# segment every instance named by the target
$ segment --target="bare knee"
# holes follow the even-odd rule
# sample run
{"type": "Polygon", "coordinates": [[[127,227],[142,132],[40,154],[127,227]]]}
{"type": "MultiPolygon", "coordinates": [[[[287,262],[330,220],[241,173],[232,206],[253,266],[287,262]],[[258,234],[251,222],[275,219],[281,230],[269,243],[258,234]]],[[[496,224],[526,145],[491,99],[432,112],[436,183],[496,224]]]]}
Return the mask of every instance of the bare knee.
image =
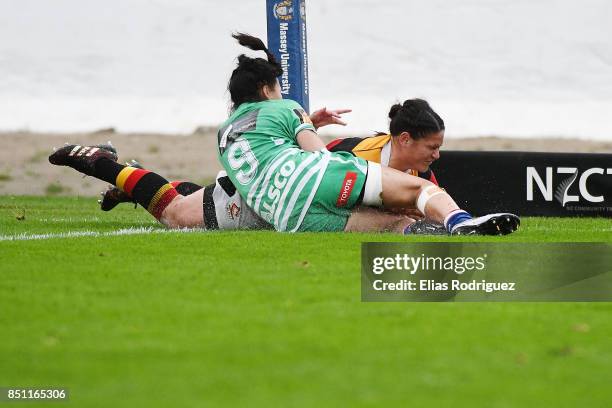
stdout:
{"type": "Polygon", "coordinates": [[[419,177],[413,176],[413,177],[419,179],[411,186],[410,187],[411,191],[413,191],[416,196],[417,199],[422,194],[424,190],[429,188],[430,187],[437,187],[435,184],[427,180],[423,179],[419,177]]]}
{"type": "Polygon", "coordinates": [[[382,191],[383,205],[388,208],[412,208],[416,207],[417,201],[422,192],[427,188],[436,185],[431,182],[422,178],[406,174],[393,169],[384,168],[383,175],[382,191]]]}
{"type": "Polygon", "coordinates": [[[202,207],[201,203],[199,204],[189,196],[185,196],[179,195],[165,208],[160,219],[160,221],[167,227],[172,229],[185,228],[192,228],[201,227],[203,223],[202,207]]]}
{"type": "Polygon", "coordinates": [[[173,229],[180,228],[182,223],[181,210],[183,206],[180,204],[183,202],[184,196],[179,195],[165,208],[159,221],[167,227],[173,229]]]}

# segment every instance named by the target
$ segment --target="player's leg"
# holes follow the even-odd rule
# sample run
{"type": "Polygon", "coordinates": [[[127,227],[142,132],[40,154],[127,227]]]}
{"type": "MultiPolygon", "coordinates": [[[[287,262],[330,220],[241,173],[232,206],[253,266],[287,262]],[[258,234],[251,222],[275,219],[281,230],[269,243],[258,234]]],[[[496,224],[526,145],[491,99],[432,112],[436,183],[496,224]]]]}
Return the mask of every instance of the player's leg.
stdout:
{"type": "Polygon", "coordinates": [[[272,228],[245,206],[225,172],[219,172],[214,183],[185,196],[180,195],[169,204],[162,213],[160,221],[170,228],[202,227],[208,230],[267,229],[272,228]]]}
{"type": "MultiPolygon", "coordinates": [[[[381,203],[386,208],[403,208],[416,205],[427,218],[437,222],[443,222],[445,217],[451,212],[461,209],[451,197],[451,196],[442,189],[429,181],[419,177],[413,176],[389,167],[380,166],[382,181],[382,186],[381,203]]],[[[376,166],[370,166],[369,170],[372,171],[376,166]]]]}
{"type": "MultiPolygon", "coordinates": [[[[110,185],[106,192],[101,192],[102,198],[98,202],[100,205],[102,211],[109,211],[113,209],[118,205],[122,203],[129,203],[138,204],[133,198],[123,191],[113,185],[110,185]]],[[[177,191],[180,195],[186,196],[194,193],[203,188],[204,187],[195,183],[186,181],[171,181],[170,183],[177,191]]]]}
{"type": "MultiPolygon", "coordinates": [[[[102,198],[98,200],[98,202],[102,211],[109,211],[113,209],[118,205],[122,203],[132,203],[136,205],[137,203],[133,198],[123,191],[111,184],[106,191],[100,193],[102,198]]],[[[180,195],[186,196],[192,194],[204,187],[195,183],[184,181],[171,181],[170,183],[177,191],[180,195]]]]}
{"type": "Polygon", "coordinates": [[[375,208],[362,206],[354,209],[348,219],[345,229],[346,232],[388,232],[397,233],[405,235],[449,235],[446,229],[442,224],[426,219],[421,219],[417,220],[405,215],[391,213],[375,208]]]}
{"type": "MultiPolygon", "coordinates": [[[[175,205],[168,206],[163,215],[163,222],[171,227],[192,226],[202,226],[208,230],[273,229],[271,225],[265,222],[247,206],[246,206],[225,172],[221,171],[217,175],[215,183],[209,185],[204,188],[194,183],[181,181],[170,182],[182,196],[195,196],[187,200],[177,201],[175,205]]],[[[122,202],[134,202],[132,197],[115,186],[111,186],[103,195],[103,199],[99,201],[103,210],[108,211],[122,202]]],[[[140,164],[136,163],[137,168],[143,168],[140,164]]],[[[133,160],[129,165],[134,166],[133,160]]]]}
{"type": "Polygon", "coordinates": [[[52,164],[70,167],[78,171],[115,185],[130,196],[161,222],[171,227],[196,227],[202,225],[202,216],[198,221],[194,213],[196,209],[195,201],[199,198],[199,210],[201,216],[202,210],[202,196],[197,196],[190,200],[185,200],[167,180],[158,174],[142,169],[122,165],[116,162],[116,155],[97,147],[74,145],[67,145],[53,153],[48,159],[52,164]],[[178,213],[185,210],[185,214],[178,213]],[[171,210],[165,210],[170,206],[171,210]]]}
{"type": "MultiPolygon", "coordinates": [[[[111,184],[106,191],[101,193],[102,198],[98,202],[100,205],[102,211],[109,211],[113,209],[121,203],[126,203],[128,202],[137,205],[137,202],[133,198],[123,191],[111,184]]],[[[176,189],[179,194],[186,196],[191,194],[203,188],[203,186],[198,185],[198,184],[186,181],[171,181],[171,185],[176,189]]],[[[126,166],[143,169],[144,168],[140,163],[135,160],[130,160],[132,161],[126,162],[126,166]]]]}
{"type": "Polygon", "coordinates": [[[403,234],[407,228],[415,222],[415,220],[404,215],[388,213],[371,207],[356,207],[349,216],[344,230],[347,232],[391,232],[403,234]]]}
{"type": "Polygon", "coordinates": [[[506,213],[490,214],[482,217],[474,218],[467,212],[458,206],[446,191],[426,180],[400,172],[394,169],[381,166],[375,163],[368,162],[368,176],[364,188],[363,204],[391,208],[399,208],[416,206],[427,218],[435,222],[442,223],[451,234],[469,234],[500,235],[514,232],[520,224],[519,218],[515,214],[506,213]]]}
{"type": "Polygon", "coordinates": [[[162,212],[159,221],[169,228],[205,228],[204,215],[204,205],[205,201],[204,196],[206,188],[201,189],[187,196],[179,195],[174,198],[166,207],[162,212]]]}

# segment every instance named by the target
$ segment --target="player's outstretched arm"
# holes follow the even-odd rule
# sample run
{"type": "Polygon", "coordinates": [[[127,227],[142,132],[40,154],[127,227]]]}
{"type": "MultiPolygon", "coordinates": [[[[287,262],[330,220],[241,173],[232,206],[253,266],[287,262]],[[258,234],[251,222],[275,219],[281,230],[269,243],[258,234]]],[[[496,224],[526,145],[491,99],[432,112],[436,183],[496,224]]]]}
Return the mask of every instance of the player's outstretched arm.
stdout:
{"type": "Polygon", "coordinates": [[[341,119],[342,114],[351,112],[351,109],[343,109],[331,110],[325,107],[312,113],[310,116],[313,126],[317,129],[324,126],[332,124],[338,124],[336,125],[346,126],[346,122],[341,119]]]}

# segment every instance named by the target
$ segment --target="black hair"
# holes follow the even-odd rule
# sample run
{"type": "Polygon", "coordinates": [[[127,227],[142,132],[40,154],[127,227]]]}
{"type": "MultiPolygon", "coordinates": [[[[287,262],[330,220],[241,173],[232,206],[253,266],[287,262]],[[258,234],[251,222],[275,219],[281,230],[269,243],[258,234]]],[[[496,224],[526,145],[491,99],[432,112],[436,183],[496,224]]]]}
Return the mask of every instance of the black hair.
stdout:
{"type": "Polygon", "coordinates": [[[238,57],[238,65],[233,71],[229,81],[228,88],[232,103],[232,109],[237,108],[241,104],[247,102],[255,102],[263,100],[261,92],[261,88],[265,85],[272,87],[276,84],[276,78],[282,74],[282,68],[267,48],[261,39],[242,33],[236,33],[231,36],[238,41],[241,45],[256,51],[262,51],[266,52],[267,60],[260,58],[250,58],[243,54],[238,57]]]}
{"type": "Polygon", "coordinates": [[[432,133],[441,131],[445,129],[444,121],[430,106],[425,100],[419,99],[410,99],[401,104],[396,104],[392,106],[389,112],[390,124],[390,132],[392,136],[397,136],[403,132],[409,132],[411,137],[416,140],[421,139],[432,133]]]}

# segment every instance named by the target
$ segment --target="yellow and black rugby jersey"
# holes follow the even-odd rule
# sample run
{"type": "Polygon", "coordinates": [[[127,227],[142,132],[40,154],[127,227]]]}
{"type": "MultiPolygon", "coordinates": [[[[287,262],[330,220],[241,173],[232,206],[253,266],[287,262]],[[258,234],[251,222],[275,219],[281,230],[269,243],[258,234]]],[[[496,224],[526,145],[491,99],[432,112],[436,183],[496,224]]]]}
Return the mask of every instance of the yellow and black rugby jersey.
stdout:
{"type": "MultiPolygon", "coordinates": [[[[335,139],[327,145],[327,149],[332,152],[345,151],[351,152],[356,156],[372,162],[380,163],[381,165],[388,166],[389,164],[391,149],[391,134],[362,138],[355,137],[353,138],[335,139]]],[[[432,170],[428,169],[427,171],[422,173],[415,170],[408,170],[406,173],[426,179],[437,185],[438,183],[432,170]]]]}

